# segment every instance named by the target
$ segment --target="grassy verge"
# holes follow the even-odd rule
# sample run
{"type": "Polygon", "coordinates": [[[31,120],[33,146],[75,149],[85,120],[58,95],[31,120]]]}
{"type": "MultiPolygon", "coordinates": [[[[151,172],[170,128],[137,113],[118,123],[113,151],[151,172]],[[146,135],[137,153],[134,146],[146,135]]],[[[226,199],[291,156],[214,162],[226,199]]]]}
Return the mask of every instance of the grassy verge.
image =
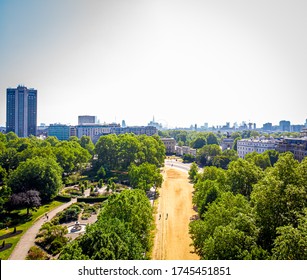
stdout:
{"type": "Polygon", "coordinates": [[[0,249],[3,241],[7,244],[12,244],[12,246],[8,249],[0,252],[0,259],[7,260],[11,254],[21,237],[35,222],[38,219],[46,213],[59,206],[64,202],[54,201],[50,203],[43,205],[35,212],[31,212],[32,215],[28,217],[26,214],[26,209],[21,210],[12,212],[15,218],[13,221],[18,219],[19,222],[14,226],[8,227],[8,229],[4,229],[0,230],[0,249]],[[16,227],[16,233],[14,236],[14,227],[16,227]],[[1,239],[2,236],[5,239],[1,239]],[[6,238],[6,234],[8,235],[6,238]]]}

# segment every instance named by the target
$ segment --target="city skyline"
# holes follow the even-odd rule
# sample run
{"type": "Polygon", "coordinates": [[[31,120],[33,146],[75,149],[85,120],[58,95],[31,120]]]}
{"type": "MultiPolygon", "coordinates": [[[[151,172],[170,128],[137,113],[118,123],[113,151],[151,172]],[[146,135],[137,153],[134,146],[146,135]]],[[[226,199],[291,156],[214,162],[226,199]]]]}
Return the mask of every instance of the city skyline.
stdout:
{"type": "Polygon", "coordinates": [[[221,1],[212,3],[197,0],[187,1],[79,1],[0,1],[0,35],[3,40],[0,46],[1,73],[0,86],[0,125],[5,126],[6,89],[21,84],[39,90],[38,109],[38,123],[53,123],[76,124],[79,115],[96,115],[101,122],[109,123],[125,121],[127,125],[145,125],[155,116],[156,121],[164,123],[169,127],[188,127],[192,124],[214,126],[243,121],[256,123],[258,128],[268,121],[276,125],[281,120],[289,120],[293,124],[304,124],[307,116],[306,105],[307,77],[307,40],[305,34],[307,27],[304,12],[307,8],[305,1],[248,1],[221,1]]]}

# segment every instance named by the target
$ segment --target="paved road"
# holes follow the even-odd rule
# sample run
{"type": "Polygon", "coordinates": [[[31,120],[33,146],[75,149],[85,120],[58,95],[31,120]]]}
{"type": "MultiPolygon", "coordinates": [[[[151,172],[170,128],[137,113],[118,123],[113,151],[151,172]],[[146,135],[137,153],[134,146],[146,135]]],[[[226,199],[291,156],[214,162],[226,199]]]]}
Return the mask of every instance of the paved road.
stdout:
{"type": "Polygon", "coordinates": [[[166,166],[176,168],[181,170],[187,172],[190,170],[191,163],[183,163],[179,161],[173,160],[165,160],[165,164],[166,166]]]}

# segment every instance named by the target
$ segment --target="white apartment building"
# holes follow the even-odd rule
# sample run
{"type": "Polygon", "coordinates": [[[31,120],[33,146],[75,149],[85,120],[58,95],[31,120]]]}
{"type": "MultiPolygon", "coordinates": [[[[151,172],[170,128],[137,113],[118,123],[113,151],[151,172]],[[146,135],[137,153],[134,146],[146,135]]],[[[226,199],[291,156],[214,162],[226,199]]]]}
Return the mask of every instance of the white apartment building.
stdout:
{"type": "Polygon", "coordinates": [[[262,153],[266,151],[267,150],[275,150],[276,144],[276,140],[272,138],[268,139],[267,139],[263,137],[259,137],[261,138],[251,139],[242,139],[237,141],[237,149],[238,155],[240,158],[244,158],[246,154],[253,152],[262,153]]]}

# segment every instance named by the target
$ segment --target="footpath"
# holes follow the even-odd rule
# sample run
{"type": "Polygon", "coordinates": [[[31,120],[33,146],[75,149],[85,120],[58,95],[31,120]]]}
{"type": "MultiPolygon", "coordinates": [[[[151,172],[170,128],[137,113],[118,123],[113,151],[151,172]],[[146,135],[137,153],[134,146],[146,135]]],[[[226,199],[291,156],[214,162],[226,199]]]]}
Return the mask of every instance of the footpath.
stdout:
{"type": "MultiPolygon", "coordinates": [[[[25,260],[25,259],[30,248],[35,245],[35,238],[41,227],[47,220],[46,216],[42,217],[33,224],[23,235],[20,239],[9,258],[9,260],[25,260]]],[[[77,200],[76,198],[48,212],[48,220],[51,220],[57,213],[62,211],[69,206],[74,203],[78,201],[77,200]]]]}

